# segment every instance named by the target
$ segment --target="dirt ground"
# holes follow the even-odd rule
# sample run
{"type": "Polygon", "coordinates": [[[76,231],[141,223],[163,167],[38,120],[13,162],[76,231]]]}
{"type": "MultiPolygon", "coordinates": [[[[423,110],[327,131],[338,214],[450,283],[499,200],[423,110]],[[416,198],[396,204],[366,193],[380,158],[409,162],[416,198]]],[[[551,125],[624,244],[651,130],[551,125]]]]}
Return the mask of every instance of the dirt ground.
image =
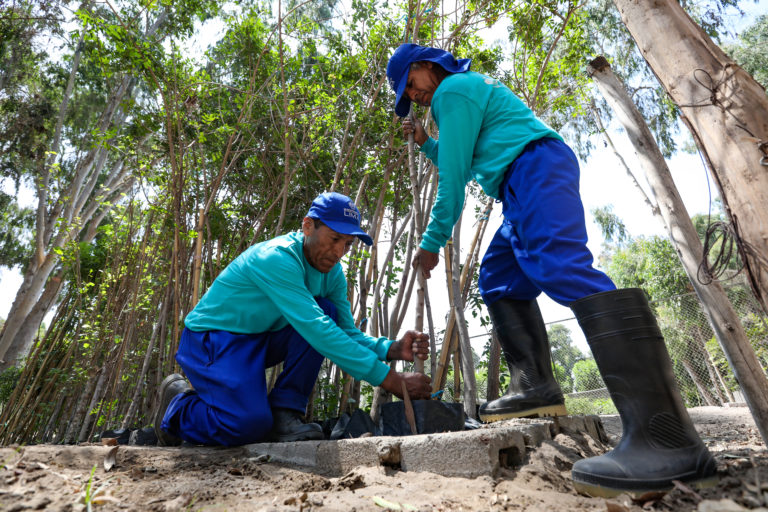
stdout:
{"type": "MultiPolygon", "coordinates": [[[[485,477],[473,479],[449,478],[434,474],[361,467],[337,479],[247,457],[241,449],[117,447],[88,444],[76,446],[45,445],[0,448],[0,511],[57,510],[218,511],[373,511],[392,510],[415,511],[588,511],[622,512],[648,510],[664,511],[733,512],[745,510],[767,511],[768,495],[768,456],[747,408],[708,408],[690,410],[698,430],[717,460],[721,483],[715,488],[696,492],[683,486],[644,502],[633,502],[625,496],[610,500],[582,497],[575,492],[570,481],[570,467],[589,450],[579,440],[562,434],[531,452],[520,467],[503,470],[497,478],[485,477]]],[[[617,440],[621,429],[617,416],[607,416],[602,418],[608,434],[617,440]]]]}

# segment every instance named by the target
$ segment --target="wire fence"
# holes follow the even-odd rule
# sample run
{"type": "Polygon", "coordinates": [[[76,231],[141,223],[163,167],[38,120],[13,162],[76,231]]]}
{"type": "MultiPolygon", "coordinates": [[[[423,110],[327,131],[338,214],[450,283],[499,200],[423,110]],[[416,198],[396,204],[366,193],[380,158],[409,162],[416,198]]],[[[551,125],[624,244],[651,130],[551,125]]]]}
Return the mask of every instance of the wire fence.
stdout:
{"type": "MultiPolygon", "coordinates": [[[[743,395],[694,292],[654,302],[652,306],[667,344],[675,375],[686,407],[709,405],[717,406],[744,401],[743,395]]],[[[570,412],[604,412],[612,408],[608,391],[590,354],[575,363],[560,357],[558,351],[553,351],[553,360],[556,375],[566,396],[570,412]]],[[[727,293],[742,322],[748,338],[757,355],[764,372],[768,369],[768,319],[749,289],[741,285],[728,288],[727,293]]]]}

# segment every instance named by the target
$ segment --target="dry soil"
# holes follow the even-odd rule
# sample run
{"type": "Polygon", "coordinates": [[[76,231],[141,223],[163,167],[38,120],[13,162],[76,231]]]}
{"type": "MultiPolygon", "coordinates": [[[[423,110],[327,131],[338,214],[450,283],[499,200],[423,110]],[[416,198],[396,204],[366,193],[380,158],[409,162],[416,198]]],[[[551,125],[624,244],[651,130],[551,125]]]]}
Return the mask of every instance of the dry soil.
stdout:
{"type": "MultiPolygon", "coordinates": [[[[570,467],[585,452],[578,439],[561,434],[532,451],[518,468],[504,469],[495,479],[489,476],[473,479],[449,478],[434,474],[361,467],[340,478],[331,478],[298,469],[247,457],[241,449],[116,447],[89,444],[74,446],[46,445],[0,448],[0,511],[42,510],[155,511],[372,511],[395,510],[430,511],[595,511],[618,512],[650,510],[661,511],[735,512],[746,510],[767,511],[768,487],[768,456],[747,407],[691,409],[691,414],[701,435],[717,459],[721,482],[715,488],[697,491],[681,486],[662,496],[635,502],[624,496],[609,500],[580,496],[570,483],[570,467]]],[[[608,434],[617,440],[621,429],[619,418],[607,415],[602,418],[608,434]]]]}

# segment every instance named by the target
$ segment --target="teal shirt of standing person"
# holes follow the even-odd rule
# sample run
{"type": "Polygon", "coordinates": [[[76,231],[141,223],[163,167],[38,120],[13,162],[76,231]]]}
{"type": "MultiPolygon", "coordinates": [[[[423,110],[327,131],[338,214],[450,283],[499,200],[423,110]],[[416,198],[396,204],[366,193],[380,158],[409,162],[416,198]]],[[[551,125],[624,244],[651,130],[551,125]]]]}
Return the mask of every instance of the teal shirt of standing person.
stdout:
{"type": "Polygon", "coordinates": [[[466,184],[474,178],[489,197],[500,199],[499,188],[509,165],[519,156],[530,142],[547,137],[562,140],[561,136],[543,122],[506,86],[496,79],[471,71],[448,75],[435,91],[431,101],[432,115],[439,129],[439,142],[430,137],[420,150],[439,168],[439,178],[437,196],[427,228],[419,247],[436,254],[451,236],[453,227],[463,210],[466,184]]]}
{"type": "Polygon", "coordinates": [[[329,272],[323,273],[311,266],[305,257],[302,248],[304,237],[302,233],[294,232],[254,245],[241,254],[220,274],[192,312],[186,317],[185,326],[194,332],[219,330],[242,334],[272,332],[280,330],[290,324],[321,354],[334,362],[353,377],[378,385],[383,381],[390,367],[383,362],[393,341],[384,337],[375,338],[362,333],[354,324],[347,295],[347,284],[341,264],[337,263],[329,272]],[[318,306],[315,297],[328,298],[337,308],[338,318],[336,323],[318,306]]]}

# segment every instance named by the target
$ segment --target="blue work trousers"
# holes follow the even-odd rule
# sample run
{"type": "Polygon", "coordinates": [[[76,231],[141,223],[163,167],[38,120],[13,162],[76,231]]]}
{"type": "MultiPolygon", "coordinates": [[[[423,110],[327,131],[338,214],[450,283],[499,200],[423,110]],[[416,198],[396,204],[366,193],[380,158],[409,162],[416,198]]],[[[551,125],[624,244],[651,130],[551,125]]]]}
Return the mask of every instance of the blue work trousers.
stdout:
{"type": "MultiPolygon", "coordinates": [[[[237,334],[225,331],[211,331],[197,332],[184,328],[176,358],[195,391],[178,395],[171,401],[161,424],[163,430],[193,444],[234,446],[261,441],[273,427],[272,408],[282,408],[304,412],[324,358],[290,325],[278,331],[253,334],[237,334]],[[268,396],[265,370],[281,362],[285,364],[274,386],[268,396]]],[[[336,307],[329,299],[316,298],[318,304],[328,316],[337,321],[336,307]]]]}
{"type": "Polygon", "coordinates": [[[602,272],[593,267],[593,257],[586,245],[587,239],[584,211],[579,192],[579,165],[574,153],[564,142],[551,138],[543,138],[528,144],[523,152],[508,168],[500,190],[504,220],[492,239],[481,264],[478,285],[484,301],[489,304],[503,298],[530,300],[536,298],[542,291],[555,301],[565,306],[580,298],[596,293],[616,289],[614,283],[602,272]]]}

